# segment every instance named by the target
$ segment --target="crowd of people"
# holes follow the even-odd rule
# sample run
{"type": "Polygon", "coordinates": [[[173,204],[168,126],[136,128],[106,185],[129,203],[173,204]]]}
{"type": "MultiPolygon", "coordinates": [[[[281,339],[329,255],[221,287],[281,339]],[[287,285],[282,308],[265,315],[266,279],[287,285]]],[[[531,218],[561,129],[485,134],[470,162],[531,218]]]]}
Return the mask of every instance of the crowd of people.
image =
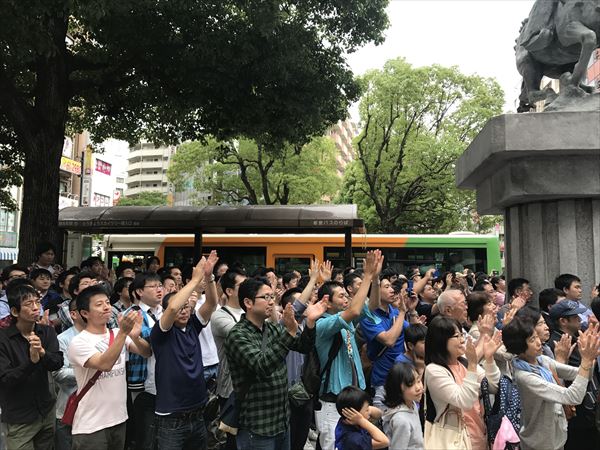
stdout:
{"type": "Polygon", "coordinates": [[[360,268],[335,269],[329,262],[312,261],[306,274],[293,270],[279,275],[274,269],[262,267],[249,274],[240,263],[221,261],[214,250],[192,267],[162,267],[157,257],[148,258],[143,268],[124,261],[112,274],[99,257],[88,258],[79,266],[66,270],[54,264],[55,248],[45,242],[38,247],[36,262],[31,267],[7,266],[0,275],[5,294],[0,298],[0,405],[7,449],[240,449],[303,450],[311,433],[321,450],[412,449],[584,449],[600,447],[599,371],[600,339],[598,287],[593,287],[590,307],[583,302],[581,280],[571,273],[558,275],[551,286],[534,295],[526,278],[510,279],[469,271],[440,273],[433,267],[413,267],[405,274],[387,266],[380,250],[369,251],[360,268]]]}

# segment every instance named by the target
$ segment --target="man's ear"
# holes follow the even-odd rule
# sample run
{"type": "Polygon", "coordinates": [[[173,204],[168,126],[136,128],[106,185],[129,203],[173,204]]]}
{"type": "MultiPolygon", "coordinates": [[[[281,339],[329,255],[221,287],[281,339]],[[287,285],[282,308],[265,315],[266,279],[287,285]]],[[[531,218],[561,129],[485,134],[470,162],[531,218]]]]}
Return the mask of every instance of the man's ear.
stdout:
{"type": "Polygon", "coordinates": [[[250,310],[254,303],[251,299],[247,298],[244,298],[244,301],[243,301],[246,308],[246,310],[250,310]]]}
{"type": "Polygon", "coordinates": [[[15,307],[11,307],[10,310],[12,316],[16,318],[17,316],[18,318],[19,313],[15,307]]]}

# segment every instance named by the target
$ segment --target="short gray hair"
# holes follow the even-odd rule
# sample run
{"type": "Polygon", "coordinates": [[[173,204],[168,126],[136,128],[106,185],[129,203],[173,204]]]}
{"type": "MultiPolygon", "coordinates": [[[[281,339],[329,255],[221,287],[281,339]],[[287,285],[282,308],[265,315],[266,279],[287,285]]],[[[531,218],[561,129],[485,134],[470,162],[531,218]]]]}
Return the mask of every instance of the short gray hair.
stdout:
{"type": "Polygon", "coordinates": [[[440,314],[444,315],[445,308],[454,308],[456,301],[455,296],[457,293],[462,294],[462,291],[455,289],[449,289],[442,292],[437,299],[437,303],[440,314]]]}

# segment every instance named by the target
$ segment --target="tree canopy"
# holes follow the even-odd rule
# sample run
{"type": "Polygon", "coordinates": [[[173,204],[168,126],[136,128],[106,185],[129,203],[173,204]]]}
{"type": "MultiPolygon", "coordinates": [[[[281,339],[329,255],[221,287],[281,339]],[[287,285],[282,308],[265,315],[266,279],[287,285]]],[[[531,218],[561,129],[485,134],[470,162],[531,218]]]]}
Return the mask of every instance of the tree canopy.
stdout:
{"type": "Polygon", "coordinates": [[[321,203],[324,197],[332,198],[339,188],[340,180],[336,174],[335,146],[331,139],[318,136],[302,147],[286,145],[276,151],[270,151],[264,146],[246,138],[235,142],[220,142],[212,140],[204,144],[196,141],[182,144],[174,155],[167,173],[170,181],[179,192],[190,184],[198,194],[194,200],[196,204],[244,203],[249,204],[306,204],[321,203]]]}
{"type": "Polygon", "coordinates": [[[82,1],[78,0],[0,0],[0,119],[0,162],[6,175],[24,180],[24,200],[21,220],[19,261],[29,264],[37,238],[60,244],[61,236],[58,229],[58,172],[64,134],[87,129],[97,143],[109,137],[136,142],[142,137],[155,142],[176,143],[212,135],[220,139],[243,136],[277,149],[281,142],[305,143],[311,136],[321,134],[329,124],[345,117],[348,105],[359,97],[359,87],[346,63],[344,55],[369,42],[380,42],[388,21],[384,10],[389,0],[244,0],[203,1],[115,0],[82,1]]]}
{"type": "Polygon", "coordinates": [[[122,197],[118,202],[117,206],[167,206],[167,195],[157,191],[145,191],[140,193],[134,197],[122,197]]]}
{"type": "Polygon", "coordinates": [[[388,61],[382,70],[370,71],[359,80],[364,90],[359,107],[363,130],[355,140],[356,159],[347,170],[338,200],[343,203],[356,202],[370,232],[405,233],[448,232],[464,228],[477,230],[483,223],[474,221],[474,193],[456,189],[454,179],[454,162],[490,118],[500,113],[503,102],[503,93],[497,82],[491,79],[461,74],[456,67],[449,68],[438,66],[415,68],[401,58],[388,61]]]}

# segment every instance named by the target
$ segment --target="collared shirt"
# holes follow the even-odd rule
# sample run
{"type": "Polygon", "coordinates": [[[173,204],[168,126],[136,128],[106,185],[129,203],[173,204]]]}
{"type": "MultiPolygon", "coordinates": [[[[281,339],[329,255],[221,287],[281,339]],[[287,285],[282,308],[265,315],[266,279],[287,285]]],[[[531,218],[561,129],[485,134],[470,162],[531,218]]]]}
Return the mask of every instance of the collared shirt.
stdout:
{"type": "MultiPolygon", "coordinates": [[[[329,380],[329,386],[324,386],[325,376],[323,376],[321,393],[331,393],[337,395],[345,387],[352,385],[352,374],[353,372],[351,364],[354,364],[358,380],[358,387],[365,390],[366,386],[359,351],[355,338],[355,327],[353,322],[346,322],[341,316],[341,312],[334,315],[326,313],[316,322],[316,348],[321,367],[325,367],[333,340],[337,333],[342,333],[342,346],[338,354],[332,362],[329,380]]],[[[363,318],[367,314],[368,308],[365,304],[360,318],[363,318]]]]}
{"type": "Polygon", "coordinates": [[[0,331],[0,407],[2,411],[2,422],[10,424],[26,424],[31,423],[45,416],[54,406],[54,399],[49,388],[48,372],[60,369],[63,364],[63,356],[59,349],[59,345],[54,328],[38,324],[34,325],[34,331],[40,338],[42,346],[45,350],[45,355],[36,363],[31,362],[29,351],[30,346],[28,340],[24,338],[15,323],[9,327],[0,331]]]}
{"type": "Polygon", "coordinates": [[[593,313],[591,309],[580,301],[579,300],[575,300],[577,303],[579,308],[580,307],[586,308],[586,311],[578,315],[581,319],[581,327],[582,331],[585,331],[588,327],[589,321],[589,317],[594,314],[593,313]]]}
{"type": "Polygon", "coordinates": [[[59,306],[57,313],[58,318],[60,321],[63,332],[65,331],[73,326],[73,322],[70,316],[69,305],[72,299],[64,298],[63,297],[63,302],[59,306]]]}
{"type": "Polygon", "coordinates": [[[64,363],[62,368],[52,374],[56,383],[59,385],[59,391],[56,400],[56,418],[61,419],[64,413],[67,401],[70,395],[77,389],[77,385],[74,370],[68,358],[68,348],[71,341],[80,332],[73,326],[58,335],[59,347],[63,355],[63,359],[64,363]]]}
{"type": "Polygon", "coordinates": [[[290,349],[307,354],[314,345],[315,339],[314,329],[306,327],[300,336],[292,337],[283,326],[269,322],[264,322],[262,331],[248,320],[244,314],[239,321],[231,330],[225,342],[226,355],[229,362],[234,389],[240,408],[240,427],[258,435],[270,437],[283,433],[288,429],[289,419],[287,372],[285,357],[290,349]],[[261,344],[265,333],[265,345],[261,344]]]}
{"type": "Polygon", "coordinates": [[[399,316],[399,310],[388,304],[388,312],[378,307],[373,313],[382,320],[377,323],[366,317],[361,320],[361,327],[367,340],[367,353],[369,358],[373,363],[371,377],[371,385],[375,387],[384,385],[388,372],[394,364],[396,357],[405,351],[404,346],[404,329],[409,325],[407,321],[404,321],[403,330],[392,347],[387,347],[376,339],[379,334],[390,330],[399,316]]]}
{"type": "Polygon", "coordinates": [[[112,305],[112,313],[111,318],[107,324],[107,327],[110,329],[118,328],[118,318],[119,314],[124,312],[128,307],[120,300],[119,300],[112,305]]]}
{"type": "MultiPolygon", "coordinates": [[[[139,304],[144,316],[142,328],[142,338],[149,340],[152,328],[160,319],[164,310],[161,305],[152,308],[141,301],[139,304]],[[148,329],[145,329],[147,325],[148,329]]],[[[147,375],[144,384],[144,391],[156,396],[155,369],[156,359],[154,354],[147,358],[147,375]]]]}

